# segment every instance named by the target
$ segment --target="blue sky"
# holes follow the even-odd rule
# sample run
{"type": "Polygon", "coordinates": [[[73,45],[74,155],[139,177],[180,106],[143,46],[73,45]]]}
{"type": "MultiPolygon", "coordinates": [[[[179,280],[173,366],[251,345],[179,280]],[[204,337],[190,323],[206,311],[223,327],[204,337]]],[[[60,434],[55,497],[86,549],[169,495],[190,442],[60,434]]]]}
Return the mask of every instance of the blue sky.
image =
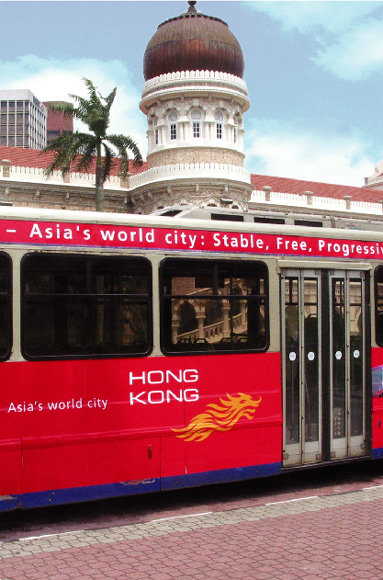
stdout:
{"type": "MultiPolygon", "coordinates": [[[[245,60],[245,73],[251,104],[245,118],[245,139],[246,167],[250,172],[351,185],[363,185],[364,177],[372,174],[376,163],[383,158],[383,1],[285,1],[198,0],[197,9],[203,13],[221,18],[226,22],[241,44],[245,60]]],[[[128,134],[135,138],[146,156],[146,120],[138,107],[143,83],[142,58],[147,44],[161,22],[187,10],[187,0],[125,1],[0,1],[0,89],[29,88],[41,100],[68,100],[68,93],[85,94],[82,77],[90,78],[105,95],[117,86],[118,90],[112,118],[111,131],[128,134]]]]}

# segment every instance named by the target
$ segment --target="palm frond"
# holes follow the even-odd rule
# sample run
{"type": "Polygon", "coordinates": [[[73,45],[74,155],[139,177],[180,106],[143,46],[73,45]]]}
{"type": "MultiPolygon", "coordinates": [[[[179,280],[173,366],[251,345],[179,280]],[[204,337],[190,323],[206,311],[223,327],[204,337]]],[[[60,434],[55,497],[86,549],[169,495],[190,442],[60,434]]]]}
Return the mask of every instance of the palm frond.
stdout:
{"type": "Polygon", "coordinates": [[[103,159],[103,182],[105,182],[108,177],[109,177],[111,169],[113,166],[113,162],[115,155],[111,148],[105,143],[103,143],[104,156],[103,159]]]}
{"type": "Polygon", "coordinates": [[[76,166],[79,172],[80,171],[88,170],[91,166],[96,156],[97,150],[97,140],[92,135],[88,135],[89,138],[86,143],[85,142],[81,154],[81,155],[76,163],[76,166]]]}
{"type": "Polygon", "coordinates": [[[131,137],[120,134],[112,134],[107,136],[107,140],[117,149],[118,155],[120,159],[119,166],[120,164],[120,171],[125,177],[129,170],[129,163],[128,150],[133,154],[133,163],[135,167],[141,166],[143,162],[141,154],[137,145],[135,141],[131,137]]]}
{"type": "Polygon", "coordinates": [[[65,116],[74,116],[74,108],[72,103],[60,102],[54,102],[50,103],[50,110],[53,112],[61,113],[65,116]]]}
{"type": "Polygon", "coordinates": [[[52,174],[54,170],[59,170],[64,174],[71,170],[71,164],[77,164],[77,168],[81,161],[81,157],[86,146],[93,137],[90,134],[77,132],[65,133],[57,138],[40,152],[42,153],[53,152],[54,154],[54,159],[45,171],[48,176],[52,174]]]}
{"type": "Polygon", "coordinates": [[[108,114],[110,110],[113,103],[114,102],[117,90],[117,87],[115,87],[107,97],[102,99],[104,100],[106,104],[105,107],[108,112],[108,114]]]}

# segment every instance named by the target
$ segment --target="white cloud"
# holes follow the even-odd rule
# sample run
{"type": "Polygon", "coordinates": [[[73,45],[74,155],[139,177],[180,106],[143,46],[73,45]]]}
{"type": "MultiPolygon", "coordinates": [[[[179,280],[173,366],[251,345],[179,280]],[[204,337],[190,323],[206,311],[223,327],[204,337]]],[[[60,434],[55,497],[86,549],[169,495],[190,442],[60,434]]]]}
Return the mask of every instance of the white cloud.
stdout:
{"type": "Polygon", "coordinates": [[[87,97],[87,91],[83,81],[83,77],[90,78],[103,96],[108,95],[114,87],[117,87],[117,95],[111,110],[111,120],[109,132],[130,135],[137,143],[144,158],[147,152],[146,129],[146,118],[139,110],[140,91],[132,84],[130,73],[123,63],[115,60],[102,62],[94,59],[70,59],[66,60],[44,59],[29,54],[14,61],[0,61],[1,89],[29,89],[41,101],[50,101],[59,100],[70,101],[69,94],[73,94],[87,97]]]}
{"type": "Polygon", "coordinates": [[[369,14],[381,6],[383,2],[369,1],[299,1],[250,1],[244,3],[249,7],[255,10],[266,13],[272,18],[280,22],[285,30],[298,30],[301,34],[306,34],[319,29],[332,33],[337,33],[341,31],[346,30],[355,22],[359,21],[362,17],[369,14]]]}
{"type": "Polygon", "coordinates": [[[341,35],[335,43],[324,47],[319,51],[317,56],[313,59],[316,64],[331,72],[336,76],[348,80],[359,80],[364,78],[378,70],[383,68],[383,21],[369,19],[341,35]]]}
{"type": "Polygon", "coordinates": [[[316,65],[345,80],[358,80],[363,79],[375,72],[383,69],[383,20],[371,13],[383,8],[383,2],[379,1],[279,1],[257,2],[249,1],[245,4],[257,11],[261,11],[280,23],[284,30],[291,33],[297,31],[302,34],[311,36],[314,41],[315,56],[308,55],[316,65]]]}
{"type": "Polygon", "coordinates": [[[278,121],[253,120],[253,128],[246,133],[246,166],[253,173],[354,186],[362,186],[365,178],[373,173],[374,163],[368,157],[367,150],[368,144],[363,137],[355,133],[338,133],[335,128],[331,131],[328,127],[324,130],[318,128],[306,129],[298,123],[290,123],[278,121]]]}

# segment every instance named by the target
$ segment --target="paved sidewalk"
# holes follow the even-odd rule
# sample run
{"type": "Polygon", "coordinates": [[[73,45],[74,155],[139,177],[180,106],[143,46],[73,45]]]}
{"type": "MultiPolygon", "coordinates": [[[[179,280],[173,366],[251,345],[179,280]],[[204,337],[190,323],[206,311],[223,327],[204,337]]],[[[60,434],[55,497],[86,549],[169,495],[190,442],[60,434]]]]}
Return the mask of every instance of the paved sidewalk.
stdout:
{"type": "Polygon", "coordinates": [[[307,497],[267,504],[260,506],[166,518],[143,523],[94,530],[74,531],[0,543],[0,580],[7,580],[278,580],[383,580],[382,535],[383,507],[383,485],[343,494],[307,497]]]}

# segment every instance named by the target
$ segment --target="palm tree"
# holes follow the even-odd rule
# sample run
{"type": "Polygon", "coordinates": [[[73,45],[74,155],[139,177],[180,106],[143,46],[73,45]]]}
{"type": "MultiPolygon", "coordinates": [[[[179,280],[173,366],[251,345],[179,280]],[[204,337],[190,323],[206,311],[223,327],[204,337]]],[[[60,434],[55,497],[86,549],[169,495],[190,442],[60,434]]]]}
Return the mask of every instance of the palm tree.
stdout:
{"type": "Polygon", "coordinates": [[[76,101],[77,107],[69,103],[56,103],[51,106],[52,110],[77,119],[86,125],[91,133],[84,133],[79,131],[64,133],[52,141],[42,152],[54,152],[54,159],[46,170],[46,175],[51,175],[54,170],[60,170],[63,174],[69,173],[72,163],[79,172],[88,170],[96,157],[96,211],[104,211],[104,184],[109,175],[116,158],[118,157],[119,170],[123,178],[127,176],[129,169],[129,162],[128,151],[132,151],[134,166],[142,165],[142,158],[138,147],[131,137],[120,134],[106,134],[110,121],[110,110],[116,95],[117,87],[105,98],[98,92],[92,81],[83,78],[90,98],[86,99],[76,95],[68,95],[76,101]]]}

